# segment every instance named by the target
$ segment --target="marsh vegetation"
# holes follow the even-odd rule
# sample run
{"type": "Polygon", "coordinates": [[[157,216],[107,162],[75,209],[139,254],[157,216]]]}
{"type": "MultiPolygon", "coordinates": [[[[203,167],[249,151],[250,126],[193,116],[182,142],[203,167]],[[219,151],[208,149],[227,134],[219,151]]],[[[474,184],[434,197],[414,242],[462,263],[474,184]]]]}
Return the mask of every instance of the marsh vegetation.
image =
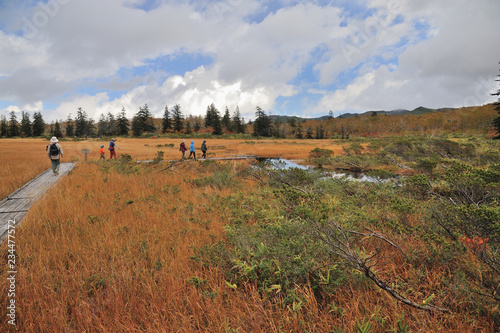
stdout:
{"type": "MultiPolygon", "coordinates": [[[[416,331],[449,332],[495,332],[500,326],[499,299],[500,270],[498,252],[500,237],[500,157],[498,143],[479,135],[447,137],[422,137],[358,138],[347,142],[338,140],[213,140],[208,151],[216,156],[248,154],[301,160],[323,168],[312,172],[297,168],[270,169],[249,161],[200,161],[140,164],[135,160],[152,159],[162,150],[162,160],[179,159],[177,139],[119,139],[119,154],[130,157],[103,162],[78,163],[74,170],[34,205],[19,228],[17,238],[19,329],[23,331],[79,332],[136,331],[284,332],[405,332],[416,331]],[[355,182],[324,177],[323,171],[355,167],[381,179],[400,175],[398,182],[355,182]]],[[[3,196],[48,167],[43,141],[33,139],[0,141],[2,152],[22,144],[30,152],[5,163],[9,171],[1,175],[3,196]]],[[[99,145],[91,141],[61,141],[69,160],[82,161],[80,149],[99,145]]],[[[0,283],[0,301],[5,303],[8,286],[0,283]]],[[[1,265],[0,276],[5,281],[8,267],[1,265]]],[[[9,250],[4,244],[0,250],[5,259],[9,250]]],[[[2,320],[2,332],[11,328],[2,320]]]]}

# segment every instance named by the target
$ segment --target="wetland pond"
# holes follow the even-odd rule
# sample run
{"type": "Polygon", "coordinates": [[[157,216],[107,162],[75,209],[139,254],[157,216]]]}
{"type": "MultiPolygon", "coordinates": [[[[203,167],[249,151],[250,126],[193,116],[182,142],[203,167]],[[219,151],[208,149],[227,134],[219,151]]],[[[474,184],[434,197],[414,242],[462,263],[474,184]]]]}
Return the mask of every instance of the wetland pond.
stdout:
{"type": "MultiPolygon", "coordinates": [[[[327,172],[325,169],[325,176],[334,179],[343,179],[362,182],[376,182],[374,183],[383,182],[395,181],[399,180],[399,177],[384,179],[377,177],[370,176],[363,173],[355,173],[337,172],[328,170],[327,172]]],[[[304,170],[311,170],[318,169],[317,167],[308,165],[302,165],[298,163],[303,160],[289,160],[281,158],[263,158],[258,161],[265,164],[272,168],[277,169],[285,170],[293,168],[298,168],[304,170]]]]}

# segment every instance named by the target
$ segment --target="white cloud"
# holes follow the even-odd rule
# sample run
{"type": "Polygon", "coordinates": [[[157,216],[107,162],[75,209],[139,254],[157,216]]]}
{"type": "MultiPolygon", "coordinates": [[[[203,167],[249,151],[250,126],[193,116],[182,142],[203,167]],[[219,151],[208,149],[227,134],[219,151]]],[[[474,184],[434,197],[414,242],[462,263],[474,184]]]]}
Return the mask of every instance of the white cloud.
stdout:
{"type": "Polygon", "coordinates": [[[482,104],[493,99],[488,94],[496,88],[492,78],[498,70],[500,47],[496,41],[500,23],[495,16],[500,10],[500,2],[488,0],[448,0],[434,1],[359,0],[355,5],[364,5],[376,11],[366,18],[363,13],[349,17],[346,11],[332,4],[321,6],[314,2],[281,1],[282,8],[266,13],[268,2],[256,0],[227,0],[211,2],[158,1],[156,7],[148,11],[135,8],[141,1],[108,0],[49,0],[49,5],[28,7],[24,4],[3,6],[0,18],[3,24],[0,33],[0,99],[23,111],[41,100],[46,106],[62,101],[56,110],[44,110],[48,118],[64,118],[81,106],[93,117],[109,112],[117,113],[124,106],[131,117],[145,102],[156,115],[160,115],[165,105],[181,104],[184,113],[203,114],[208,104],[215,103],[219,109],[239,107],[246,117],[252,117],[257,105],[269,111],[276,107],[275,102],[280,96],[286,98],[307,91],[322,93],[323,97],[315,107],[309,100],[303,112],[323,114],[329,110],[363,111],[369,109],[409,108],[424,105],[430,107],[482,104]],[[172,75],[162,68],[140,71],[136,66],[149,66],[156,58],[191,53],[209,55],[214,62],[201,67],[197,64],[180,75],[172,75]],[[124,69],[130,70],[132,76],[125,81],[119,72],[124,69]],[[111,88],[125,92],[119,98],[106,91],[111,88]],[[263,19],[256,22],[248,19],[259,14],[263,19]],[[15,32],[24,28],[26,33],[23,37],[15,32]],[[88,95],[83,91],[90,86],[88,95]]]}

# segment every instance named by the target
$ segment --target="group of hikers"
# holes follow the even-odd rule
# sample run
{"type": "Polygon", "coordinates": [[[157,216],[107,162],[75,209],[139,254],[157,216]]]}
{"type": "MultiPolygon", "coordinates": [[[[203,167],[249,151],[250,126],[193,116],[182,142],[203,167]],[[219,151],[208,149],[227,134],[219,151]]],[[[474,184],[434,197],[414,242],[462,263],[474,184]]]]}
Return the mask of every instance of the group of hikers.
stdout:
{"type": "MultiPolygon", "coordinates": [[[[192,155],[194,159],[196,159],[196,155],[194,141],[191,141],[190,148],[190,153],[188,157],[189,158],[191,158],[192,155]]],[[[187,148],[185,144],[185,140],[182,140],[179,151],[183,152],[182,153],[182,159],[186,158],[185,157],[185,154],[187,150],[187,148]]],[[[202,158],[206,158],[207,149],[206,140],[204,140],[201,146],[202,156],[202,158]]]]}
{"type": "MultiPolygon", "coordinates": [[[[54,174],[59,176],[60,160],[64,154],[62,146],[60,144],[58,139],[55,136],[50,139],[50,144],[46,148],[47,154],[51,161],[51,168],[54,174]]],[[[110,153],[109,159],[113,159],[113,156],[116,160],[116,148],[120,148],[115,142],[114,137],[109,143],[108,149],[110,153]]],[[[183,152],[182,153],[182,159],[186,159],[185,155],[187,148],[185,144],[185,140],[182,140],[179,151],[183,152]]],[[[188,159],[192,156],[196,160],[196,153],[195,148],[194,141],[191,141],[190,149],[190,153],[188,159]]],[[[204,140],[201,146],[202,158],[206,158],[207,150],[206,140],[204,140]]],[[[101,159],[105,160],[105,154],[104,145],[100,145],[99,154],[101,159]]]]}
{"type": "MultiPolygon", "coordinates": [[[[109,159],[111,159],[114,157],[116,160],[116,148],[121,148],[115,143],[115,139],[113,137],[109,143],[108,150],[110,151],[110,155],[109,159]]],[[[104,145],[101,145],[99,151],[100,157],[100,161],[101,159],[105,160],[105,154],[104,145]]]]}

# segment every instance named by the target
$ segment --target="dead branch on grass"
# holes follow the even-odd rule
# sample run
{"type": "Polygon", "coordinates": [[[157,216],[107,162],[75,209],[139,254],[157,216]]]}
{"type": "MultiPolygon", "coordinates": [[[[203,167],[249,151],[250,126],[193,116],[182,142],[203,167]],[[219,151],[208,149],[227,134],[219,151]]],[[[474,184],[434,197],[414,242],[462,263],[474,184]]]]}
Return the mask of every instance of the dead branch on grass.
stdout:
{"type": "Polygon", "coordinates": [[[382,250],[378,247],[374,253],[368,256],[364,256],[355,248],[353,243],[348,235],[353,234],[360,235],[369,238],[374,237],[383,241],[393,246],[402,252],[401,248],[396,244],[380,233],[369,230],[370,234],[357,232],[352,230],[346,229],[329,219],[328,223],[320,223],[316,221],[309,221],[313,226],[312,230],[315,237],[326,244],[331,253],[343,259],[348,266],[362,273],[376,284],[378,287],[387,292],[395,299],[414,308],[426,311],[436,311],[446,313],[450,310],[425,303],[419,304],[412,301],[402,295],[397,291],[389,286],[387,282],[383,280],[372,270],[378,263],[382,259],[378,257],[382,250]]]}

